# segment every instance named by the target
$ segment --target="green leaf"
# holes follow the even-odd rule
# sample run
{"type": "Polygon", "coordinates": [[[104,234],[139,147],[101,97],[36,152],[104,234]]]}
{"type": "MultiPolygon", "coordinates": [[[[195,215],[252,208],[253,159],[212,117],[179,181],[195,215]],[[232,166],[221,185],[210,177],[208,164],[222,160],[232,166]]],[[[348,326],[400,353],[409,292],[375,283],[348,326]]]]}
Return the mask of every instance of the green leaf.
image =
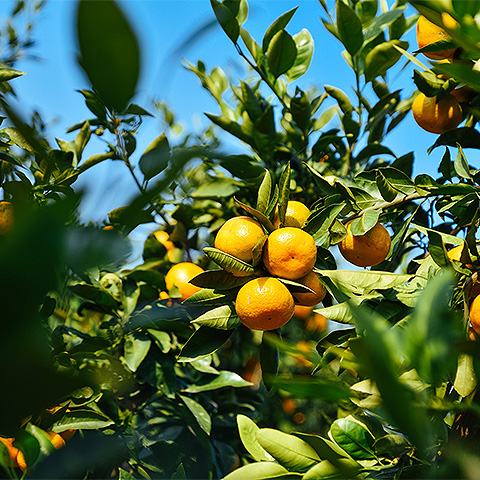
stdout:
{"type": "Polygon", "coordinates": [[[223,305],[229,302],[233,302],[236,297],[236,290],[220,291],[213,289],[204,288],[197,292],[182,302],[185,306],[210,306],[223,305]]]}
{"type": "Polygon", "coordinates": [[[19,71],[11,68],[5,67],[0,67],[0,82],[4,82],[9,81],[25,74],[25,72],[19,71]]]}
{"type": "Polygon", "coordinates": [[[167,167],[170,156],[170,148],[168,140],[164,133],[151,142],[139,160],[139,166],[146,180],[148,180],[160,173],[167,167]]]}
{"type": "Polygon", "coordinates": [[[195,418],[197,422],[202,429],[209,436],[211,432],[212,422],[210,416],[203,406],[191,398],[183,395],[178,395],[189,410],[195,418]]]}
{"type": "Polygon", "coordinates": [[[274,459],[260,444],[257,439],[256,435],[259,428],[249,417],[239,414],[237,417],[237,424],[240,438],[245,448],[255,461],[260,462],[273,461],[274,459]]]}
{"type": "Polygon", "coordinates": [[[234,195],[239,191],[239,187],[237,182],[231,178],[217,178],[210,181],[199,186],[195,191],[191,193],[191,197],[199,199],[208,198],[223,198],[230,197],[234,195]]]}
{"type": "Polygon", "coordinates": [[[112,0],[93,1],[87,0],[79,0],[76,15],[76,29],[78,45],[80,54],[79,62],[95,90],[108,107],[118,112],[124,112],[135,92],[140,72],[140,48],[134,31],[117,3],[112,0]]]}
{"type": "Polygon", "coordinates": [[[239,277],[227,272],[223,270],[209,270],[201,273],[189,281],[192,284],[202,288],[206,288],[218,290],[228,290],[237,288],[243,285],[247,282],[256,277],[239,277]]]}
{"type": "Polygon", "coordinates": [[[259,64],[263,55],[262,49],[258,43],[253,39],[248,31],[244,28],[240,28],[240,35],[248,50],[257,64],[259,64]]]}
{"type": "Polygon", "coordinates": [[[433,97],[439,94],[445,81],[437,77],[435,73],[429,70],[424,71],[420,72],[414,68],[414,74],[413,78],[414,82],[418,89],[428,97],[433,97]]]}
{"type": "Polygon", "coordinates": [[[335,203],[313,212],[309,217],[304,227],[304,230],[311,234],[315,241],[316,245],[326,248],[330,247],[330,228],[346,205],[345,201],[340,203],[335,203]]]}
{"type": "Polygon", "coordinates": [[[380,210],[368,210],[363,212],[361,216],[353,220],[350,226],[350,231],[354,236],[358,236],[363,235],[373,228],[378,222],[380,214],[380,210]]]}
{"type": "Polygon", "coordinates": [[[341,40],[349,54],[353,56],[359,51],[363,44],[363,39],[362,24],[359,18],[353,9],[352,9],[342,0],[336,2],[337,8],[337,18],[336,23],[338,32],[341,40]]]}
{"type": "Polygon", "coordinates": [[[278,389],[289,393],[294,396],[302,398],[312,398],[327,402],[336,402],[350,399],[349,389],[340,381],[326,380],[318,379],[314,377],[304,377],[298,376],[286,378],[282,376],[278,376],[273,382],[274,387],[278,389]]]}
{"type": "Polygon", "coordinates": [[[317,464],[312,467],[303,475],[302,480],[307,480],[330,479],[341,479],[346,478],[342,472],[328,460],[322,460],[317,464]]]}
{"type": "Polygon", "coordinates": [[[222,370],[214,379],[205,383],[199,384],[192,384],[182,391],[189,393],[196,393],[215,390],[226,387],[236,387],[234,388],[248,387],[253,385],[252,383],[245,380],[239,375],[237,373],[228,371],[222,370]]]}
{"type": "Polygon", "coordinates": [[[262,44],[262,48],[264,52],[267,52],[269,47],[270,43],[275,35],[286,27],[295,13],[299,7],[296,7],[283,14],[277,19],[271,25],[267,30],[264,36],[262,44]]]}
{"type": "Polygon", "coordinates": [[[249,134],[249,133],[244,125],[240,125],[237,121],[231,120],[227,118],[206,113],[207,118],[215,124],[222,128],[224,130],[238,138],[248,144],[252,144],[253,140],[249,134]]]}
{"type": "Polygon", "coordinates": [[[57,433],[60,433],[71,429],[75,430],[82,429],[96,429],[108,427],[114,424],[113,420],[112,420],[102,413],[88,409],[77,409],[65,413],[63,417],[52,426],[52,430],[57,433]]]}
{"type": "Polygon", "coordinates": [[[288,162],[283,169],[280,177],[279,184],[279,190],[278,211],[281,225],[285,222],[285,216],[287,208],[290,195],[290,185],[291,169],[290,162],[288,162]]]}
{"type": "Polygon", "coordinates": [[[314,41],[312,36],[307,29],[302,29],[301,31],[293,36],[297,51],[297,54],[293,66],[284,74],[288,82],[292,82],[302,76],[308,69],[313,56],[314,46],[314,41]]]}
{"type": "Polygon", "coordinates": [[[297,437],[282,432],[271,428],[262,428],[257,431],[257,439],[262,447],[279,462],[283,466],[289,470],[297,471],[301,472],[306,470],[321,460],[315,450],[306,442],[297,437]]]}
{"type": "Polygon", "coordinates": [[[243,480],[247,479],[252,480],[264,480],[277,478],[279,476],[290,473],[285,468],[278,464],[273,462],[262,461],[258,463],[253,463],[245,465],[237,469],[225,476],[223,480],[243,480]]]}
{"type": "Polygon", "coordinates": [[[133,372],[135,372],[146,356],[151,346],[151,340],[143,333],[136,331],[125,336],[124,353],[125,361],[129,369],[133,372]]]}
{"type": "Polygon", "coordinates": [[[473,178],[470,172],[470,168],[463,152],[461,145],[457,143],[458,151],[457,156],[454,165],[455,172],[457,173],[460,178],[464,178],[473,181],[473,178]]]}
{"type": "Polygon", "coordinates": [[[455,390],[460,396],[464,398],[468,396],[476,389],[477,385],[477,377],[474,369],[473,360],[472,356],[463,353],[459,355],[458,360],[457,370],[454,382],[454,386],[455,390]]]}
{"type": "Polygon", "coordinates": [[[361,459],[366,459],[375,458],[373,446],[375,439],[365,427],[356,421],[348,418],[341,418],[334,421],[331,426],[329,433],[335,442],[354,458],[361,459]]]}
{"type": "Polygon", "coordinates": [[[269,218],[261,212],[235,198],[235,202],[240,206],[247,212],[257,220],[261,223],[268,232],[272,232],[275,228],[269,218]]]}
{"type": "Polygon", "coordinates": [[[397,196],[399,192],[395,189],[385,177],[381,170],[376,171],[376,183],[379,191],[384,199],[388,202],[393,201],[397,196]]]}
{"type": "Polygon", "coordinates": [[[435,143],[428,150],[428,154],[434,149],[440,146],[449,146],[456,147],[458,143],[464,148],[471,148],[480,149],[480,133],[475,128],[469,127],[461,127],[456,129],[446,132],[438,137],[435,143]]]}
{"type": "Polygon", "coordinates": [[[386,28],[394,23],[403,13],[406,7],[402,6],[401,7],[393,9],[382,14],[373,19],[369,26],[365,29],[364,36],[364,41],[366,44],[382,33],[386,28]]]}
{"type": "Polygon", "coordinates": [[[258,191],[257,202],[257,211],[263,214],[267,211],[270,201],[272,190],[273,181],[271,172],[269,170],[265,170],[265,174],[261,184],[258,191]]]}
{"type": "Polygon", "coordinates": [[[341,90],[333,86],[325,85],[325,91],[332,97],[336,100],[340,108],[344,114],[350,114],[353,110],[351,103],[347,95],[341,90]]]}
{"type": "Polygon", "coordinates": [[[100,288],[92,285],[84,284],[77,284],[69,287],[72,292],[77,295],[85,299],[102,306],[106,307],[110,309],[115,309],[119,307],[119,305],[115,299],[111,295],[100,288]]]}
{"type": "Polygon", "coordinates": [[[247,263],[232,256],[213,247],[205,247],[203,250],[206,256],[222,268],[228,272],[232,273],[236,276],[252,276],[255,272],[255,268],[247,263]]]}
{"type": "Polygon", "coordinates": [[[237,328],[241,323],[233,308],[229,305],[225,305],[213,309],[201,315],[192,321],[192,323],[222,330],[231,330],[237,328]]]}
{"type": "MultiPolygon", "coordinates": [[[[335,465],[340,465],[338,460],[352,460],[349,454],[338,445],[330,440],[321,436],[295,432],[294,435],[309,443],[315,450],[319,456],[321,458],[329,461],[335,465]]],[[[361,466],[356,462],[352,462],[352,465],[359,467],[361,466]]]]}
{"type": "Polygon", "coordinates": [[[185,343],[177,359],[178,362],[189,362],[197,359],[206,357],[210,355],[220,348],[230,337],[232,333],[232,330],[220,330],[204,326],[200,326],[185,343]]]}
{"type": "Polygon", "coordinates": [[[31,153],[34,153],[34,149],[26,139],[20,130],[16,128],[12,127],[7,127],[0,130],[0,133],[7,134],[14,144],[23,149],[31,153]]]}
{"type": "Polygon", "coordinates": [[[397,40],[390,40],[374,47],[367,55],[365,59],[365,78],[368,83],[378,76],[384,75],[390,67],[391,68],[401,57],[401,53],[394,47],[397,46],[403,48],[408,48],[408,43],[397,40]]]}
{"type": "Polygon", "coordinates": [[[210,2],[217,20],[224,31],[233,43],[237,43],[236,42],[240,33],[240,27],[234,12],[224,4],[217,0],[210,0],[210,2]]]}
{"type": "Polygon", "coordinates": [[[267,61],[270,71],[273,75],[276,78],[285,73],[294,65],[297,54],[297,48],[294,40],[284,29],[274,35],[269,45],[267,55],[267,61]]]}

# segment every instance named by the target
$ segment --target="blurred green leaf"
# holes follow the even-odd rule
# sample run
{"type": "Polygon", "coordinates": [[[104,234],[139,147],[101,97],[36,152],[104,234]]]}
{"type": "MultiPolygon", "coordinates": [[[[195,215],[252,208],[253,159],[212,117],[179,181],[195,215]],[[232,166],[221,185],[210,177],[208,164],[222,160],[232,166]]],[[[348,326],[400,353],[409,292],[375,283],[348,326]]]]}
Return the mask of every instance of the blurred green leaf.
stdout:
{"type": "Polygon", "coordinates": [[[243,277],[236,276],[223,270],[209,270],[199,274],[189,282],[195,285],[203,288],[207,288],[219,290],[228,290],[238,288],[255,277],[243,277]]]}
{"type": "Polygon", "coordinates": [[[313,398],[327,402],[336,402],[350,399],[349,390],[341,381],[323,380],[321,379],[297,376],[286,378],[282,376],[278,376],[273,382],[273,386],[290,394],[302,398],[313,398]]]}
{"type": "Polygon", "coordinates": [[[262,378],[268,391],[272,388],[274,380],[278,373],[279,368],[280,354],[278,346],[274,343],[268,341],[269,335],[274,336],[275,340],[281,338],[279,334],[271,332],[267,335],[264,331],[259,353],[260,359],[260,363],[262,371],[262,378]]]}
{"type": "Polygon", "coordinates": [[[265,170],[265,174],[263,178],[262,182],[259,188],[257,198],[257,210],[261,213],[265,214],[269,205],[272,192],[273,180],[271,172],[269,170],[265,170]]]}
{"type": "Polygon", "coordinates": [[[296,44],[293,38],[284,29],[276,33],[270,42],[267,53],[267,58],[268,66],[272,74],[276,78],[285,73],[294,65],[297,54],[296,44]]]}
{"type": "Polygon", "coordinates": [[[365,30],[364,35],[364,42],[367,43],[375,38],[383,32],[385,28],[393,24],[404,11],[406,7],[401,5],[399,8],[395,8],[389,11],[383,13],[373,19],[373,20],[365,30]]]}
{"type": "Polygon", "coordinates": [[[95,90],[108,107],[118,112],[124,112],[135,92],[140,72],[140,50],[137,38],[128,20],[116,2],[112,0],[79,0],[76,15],[76,29],[78,45],[80,53],[79,62],[95,90]]]}
{"type": "Polygon", "coordinates": [[[160,173],[167,167],[170,156],[170,148],[168,140],[164,134],[162,134],[152,142],[151,142],[139,160],[139,166],[146,180],[148,180],[160,173]]]}
{"type": "Polygon", "coordinates": [[[340,108],[344,114],[349,114],[352,112],[353,108],[349,99],[347,95],[343,91],[336,87],[325,85],[324,87],[326,92],[332,97],[336,100],[340,108]]]}
{"type": "Polygon", "coordinates": [[[19,71],[11,68],[5,67],[0,67],[0,82],[5,82],[21,76],[25,74],[25,72],[19,71]]]}

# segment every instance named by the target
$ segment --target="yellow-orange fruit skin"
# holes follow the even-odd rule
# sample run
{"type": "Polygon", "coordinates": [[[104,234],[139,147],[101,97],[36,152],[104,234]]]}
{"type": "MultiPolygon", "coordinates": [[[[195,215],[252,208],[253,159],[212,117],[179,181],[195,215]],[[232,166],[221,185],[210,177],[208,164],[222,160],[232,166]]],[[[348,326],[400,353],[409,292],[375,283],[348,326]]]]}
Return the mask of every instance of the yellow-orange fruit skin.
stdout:
{"type": "Polygon", "coordinates": [[[176,286],[180,294],[180,299],[185,300],[195,293],[201,290],[201,288],[189,283],[192,278],[205,271],[202,267],[190,262],[182,262],[173,266],[166,274],[165,279],[166,286],[169,291],[173,288],[174,284],[176,286]]]}
{"type": "Polygon", "coordinates": [[[55,448],[55,449],[59,449],[65,446],[65,439],[59,434],[55,432],[51,431],[46,432],[49,437],[50,441],[55,448]]]}
{"type": "Polygon", "coordinates": [[[308,319],[313,313],[313,306],[305,306],[297,304],[296,304],[294,309],[294,313],[295,317],[300,318],[298,319],[304,320],[308,319]]]}
{"type": "MultiPolygon", "coordinates": [[[[450,38],[448,33],[442,28],[438,26],[423,16],[420,16],[417,22],[416,30],[417,42],[419,49],[442,40],[446,40],[450,38]]],[[[424,55],[431,59],[436,60],[450,58],[454,56],[456,48],[449,49],[433,52],[425,52],[424,55]]],[[[448,24],[447,27],[452,29],[452,25],[448,24]]]]}
{"type": "Polygon", "coordinates": [[[423,93],[419,93],[412,103],[412,114],[417,124],[423,129],[428,132],[436,134],[441,134],[457,127],[462,122],[462,110],[456,98],[452,95],[448,94],[436,103],[436,97],[426,97],[423,93]]]}
{"type": "Polygon", "coordinates": [[[460,103],[468,102],[469,101],[475,96],[479,93],[467,86],[462,86],[464,87],[457,88],[450,92],[457,100],[460,103]]]}
{"type": "Polygon", "coordinates": [[[474,331],[478,334],[480,334],[480,295],[477,295],[472,302],[470,306],[469,315],[471,325],[474,331]]]}
{"type": "Polygon", "coordinates": [[[319,313],[315,313],[313,316],[308,319],[306,324],[305,326],[306,330],[314,332],[322,332],[326,330],[328,326],[328,319],[323,315],[319,313]]]}
{"type": "Polygon", "coordinates": [[[317,251],[315,243],[312,236],[303,230],[293,227],[285,227],[273,231],[268,237],[264,247],[263,256],[263,261],[266,268],[271,275],[292,280],[297,280],[303,277],[312,270],[315,264],[317,251]]]}
{"type": "Polygon", "coordinates": [[[247,216],[232,217],[224,223],[217,233],[215,240],[214,246],[218,249],[248,263],[252,263],[253,259],[253,255],[252,250],[265,235],[263,228],[259,222],[247,216]]]}
{"type": "Polygon", "coordinates": [[[0,441],[6,446],[8,453],[12,461],[12,466],[15,468],[19,467],[18,466],[18,462],[17,457],[19,452],[21,453],[19,449],[13,446],[14,438],[6,438],[0,437],[0,441]]]}
{"type": "MultiPolygon", "coordinates": [[[[289,201],[287,204],[287,210],[286,208],[284,227],[293,227],[302,228],[305,222],[310,214],[310,210],[303,203],[296,201],[289,201]]],[[[275,228],[280,228],[280,219],[279,214],[277,209],[274,217],[273,224],[275,228]]]]}
{"type": "Polygon", "coordinates": [[[340,252],[345,259],[356,266],[362,267],[373,266],[382,262],[388,255],[391,243],[390,235],[384,226],[378,223],[371,229],[363,235],[357,236],[352,235],[350,230],[351,222],[348,222],[346,226],[347,231],[347,235],[339,245],[340,252]]]}
{"type": "Polygon", "coordinates": [[[239,291],[235,302],[236,310],[238,316],[242,323],[249,328],[255,330],[267,331],[282,327],[292,318],[294,311],[294,301],[292,296],[286,286],[277,279],[272,277],[261,277],[250,281],[243,285],[239,291]]]}
{"type": "Polygon", "coordinates": [[[3,200],[0,204],[0,235],[3,235],[11,231],[14,225],[14,214],[13,205],[9,202],[3,200]]]}
{"type": "Polygon", "coordinates": [[[305,276],[296,281],[306,286],[315,292],[315,293],[306,292],[308,293],[298,292],[294,294],[297,301],[298,305],[309,306],[314,306],[321,302],[325,297],[326,293],[326,289],[324,285],[320,282],[319,276],[313,270],[305,276]]]}

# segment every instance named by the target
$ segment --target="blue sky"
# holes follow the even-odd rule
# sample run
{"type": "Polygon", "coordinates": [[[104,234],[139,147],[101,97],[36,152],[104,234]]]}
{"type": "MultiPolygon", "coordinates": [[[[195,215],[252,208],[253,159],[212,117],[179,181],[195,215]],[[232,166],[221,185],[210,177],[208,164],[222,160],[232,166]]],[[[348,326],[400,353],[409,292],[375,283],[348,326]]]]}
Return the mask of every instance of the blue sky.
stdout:
{"type": "MultiPolygon", "coordinates": [[[[206,122],[203,112],[219,113],[215,103],[201,86],[194,75],[181,66],[182,58],[195,63],[199,58],[206,63],[208,71],[217,65],[235,74],[242,62],[231,43],[219,27],[210,30],[208,34],[198,39],[179,56],[172,56],[179,45],[196,30],[214,18],[209,0],[129,0],[120,2],[139,36],[143,54],[143,71],[135,102],[150,110],[152,100],[165,100],[189,131],[200,122],[206,122]]],[[[74,20],[75,1],[49,0],[38,21],[35,33],[37,44],[31,52],[41,57],[41,61],[21,61],[16,67],[28,73],[14,83],[24,113],[37,108],[44,118],[53,122],[49,129],[52,141],[54,137],[72,141],[75,135],[64,133],[68,127],[91,116],[76,90],[90,87],[75,61],[74,20]]],[[[249,0],[250,12],[245,26],[259,43],[268,26],[281,14],[298,5],[298,10],[287,29],[292,35],[306,27],[315,38],[315,53],[310,69],[297,83],[303,89],[316,85],[320,88],[325,84],[337,86],[350,93],[354,78],[341,55],[342,47],[325,29],[320,20],[324,14],[317,0],[249,0]]],[[[84,184],[89,192],[83,213],[85,219],[101,222],[110,210],[119,206],[119,197],[126,200],[125,193],[136,193],[133,183],[125,167],[118,162],[94,168],[84,184]]],[[[436,168],[443,152],[438,148],[429,158],[425,152],[437,137],[421,130],[410,115],[385,143],[399,156],[414,149],[416,158],[415,173],[436,174],[436,168]]],[[[158,119],[148,119],[138,139],[138,154],[160,133],[160,125],[158,119]]],[[[405,88],[408,94],[414,90],[412,78],[413,67],[409,66],[390,79],[393,88],[405,88]]],[[[410,52],[416,48],[414,32],[409,32],[410,52]]]]}

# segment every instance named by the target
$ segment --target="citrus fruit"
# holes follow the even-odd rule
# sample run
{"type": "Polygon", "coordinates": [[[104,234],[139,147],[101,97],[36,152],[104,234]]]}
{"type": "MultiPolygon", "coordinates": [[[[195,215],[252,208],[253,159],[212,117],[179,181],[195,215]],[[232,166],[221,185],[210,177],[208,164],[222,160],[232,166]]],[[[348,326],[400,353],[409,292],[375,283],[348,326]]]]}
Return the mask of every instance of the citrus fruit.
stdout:
{"type": "Polygon", "coordinates": [[[296,304],[294,310],[294,316],[298,318],[304,320],[308,319],[312,314],[313,310],[313,306],[305,306],[296,304]]]}
{"type": "Polygon", "coordinates": [[[247,216],[234,217],[226,221],[219,230],[216,236],[214,246],[218,249],[248,263],[252,263],[253,259],[253,250],[256,245],[265,235],[263,228],[259,222],[247,216]]]}
{"type": "Polygon", "coordinates": [[[477,341],[479,337],[479,334],[473,329],[472,325],[469,325],[468,332],[468,339],[472,341],[477,341]]]}
{"type": "Polygon", "coordinates": [[[376,265],[382,262],[388,255],[390,248],[391,241],[389,233],[383,225],[377,222],[374,227],[364,234],[357,236],[352,235],[350,230],[351,222],[346,223],[347,235],[339,245],[340,252],[345,259],[356,266],[364,267],[376,265]]]}
{"type": "Polygon", "coordinates": [[[470,306],[469,315],[471,325],[474,331],[478,334],[480,334],[480,295],[477,295],[472,302],[470,306]]]}
{"type": "MultiPolygon", "coordinates": [[[[416,30],[417,42],[419,49],[442,40],[446,40],[450,39],[449,34],[442,28],[438,26],[423,16],[420,16],[417,22],[416,30]]],[[[450,58],[455,54],[456,48],[432,52],[424,52],[424,55],[431,59],[437,60],[441,59],[450,58]]],[[[453,24],[450,20],[456,21],[451,17],[449,18],[445,15],[444,24],[447,28],[452,28],[453,24]]]]}
{"type": "Polygon", "coordinates": [[[467,86],[464,86],[459,88],[455,88],[451,93],[457,100],[460,103],[462,103],[470,101],[474,96],[478,94],[475,90],[467,86]]]}
{"type": "Polygon", "coordinates": [[[431,133],[440,134],[457,127],[462,122],[462,110],[456,98],[452,95],[448,94],[437,102],[435,97],[426,97],[423,93],[419,93],[412,103],[412,114],[417,124],[423,129],[431,133]]]}
{"type": "Polygon", "coordinates": [[[65,441],[69,440],[73,437],[76,432],[76,430],[74,429],[69,429],[64,431],[59,433],[59,434],[65,441]]]}
{"type": "Polygon", "coordinates": [[[318,274],[316,274],[313,270],[303,277],[296,281],[306,286],[316,293],[309,293],[311,292],[304,293],[302,292],[298,293],[294,293],[295,299],[299,305],[308,306],[314,306],[323,300],[326,294],[326,290],[323,284],[320,282],[318,274]]]}
{"type": "Polygon", "coordinates": [[[263,256],[264,265],[270,274],[287,279],[293,280],[297,280],[303,277],[312,270],[316,262],[317,250],[313,237],[306,232],[298,228],[292,227],[285,227],[274,230],[268,237],[264,247],[263,256]]]}
{"type": "Polygon", "coordinates": [[[59,449],[65,446],[65,441],[63,437],[57,433],[52,431],[46,431],[46,433],[49,437],[50,441],[55,448],[55,449],[59,449]]]}
{"type": "Polygon", "coordinates": [[[16,468],[17,466],[18,468],[18,463],[17,459],[18,453],[21,453],[19,449],[13,446],[14,438],[6,438],[0,437],[0,441],[4,444],[12,461],[12,466],[16,468]]]}
{"type": "MultiPolygon", "coordinates": [[[[310,210],[302,203],[298,201],[288,201],[285,215],[285,219],[284,226],[289,227],[294,227],[301,228],[310,214],[310,210]]],[[[273,224],[275,228],[280,228],[280,219],[278,211],[278,207],[276,211],[274,217],[273,224]]]]}
{"type": "Polygon", "coordinates": [[[315,313],[313,316],[308,319],[306,324],[305,326],[306,330],[314,332],[316,331],[318,332],[322,332],[326,330],[328,325],[328,319],[323,315],[319,313],[315,313]]]}
{"type": "Polygon", "coordinates": [[[8,233],[13,227],[14,222],[14,218],[13,205],[9,202],[3,200],[0,204],[0,235],[8,233]]]}
{"type": "Polygon", "coordinates": [[[237,295],[235,303],[237,315],[243,324],[251,329],[264,331],[279,328],[287,323],[293,315],[294,311],[294,301],[292,295],[284,284],[277,279],[272,277],[261,277],[250,281],[241,287],[237,295]]]}
{"type": "Polygon", "coordinates": [[[165,231],[161,230],[158,230],[153,233],[154,236],[157,240],[160,243],[165,247],[167,251],[171,250],[171,249],[175,248],[175,246],[173,242],[169,240],[170,235],[165,231]]]}
{"type": "Polygon", "coordinates": [[[293,413],[295,413],[297,406],[295,399],[289,397],[282,399],[282,407],[284,411],[287,415],[293,415],[293,413]]]}
{"type": "Polygon", "coordinates": [[[200,290],[201,288],[189,283],[192,278],[205,271],[202,267],[190,262],[181,262],[170,268],[165,277],[166,288],[170,291],[175,286],[177,287],[181,299],[184,300],[200,290]]]}

